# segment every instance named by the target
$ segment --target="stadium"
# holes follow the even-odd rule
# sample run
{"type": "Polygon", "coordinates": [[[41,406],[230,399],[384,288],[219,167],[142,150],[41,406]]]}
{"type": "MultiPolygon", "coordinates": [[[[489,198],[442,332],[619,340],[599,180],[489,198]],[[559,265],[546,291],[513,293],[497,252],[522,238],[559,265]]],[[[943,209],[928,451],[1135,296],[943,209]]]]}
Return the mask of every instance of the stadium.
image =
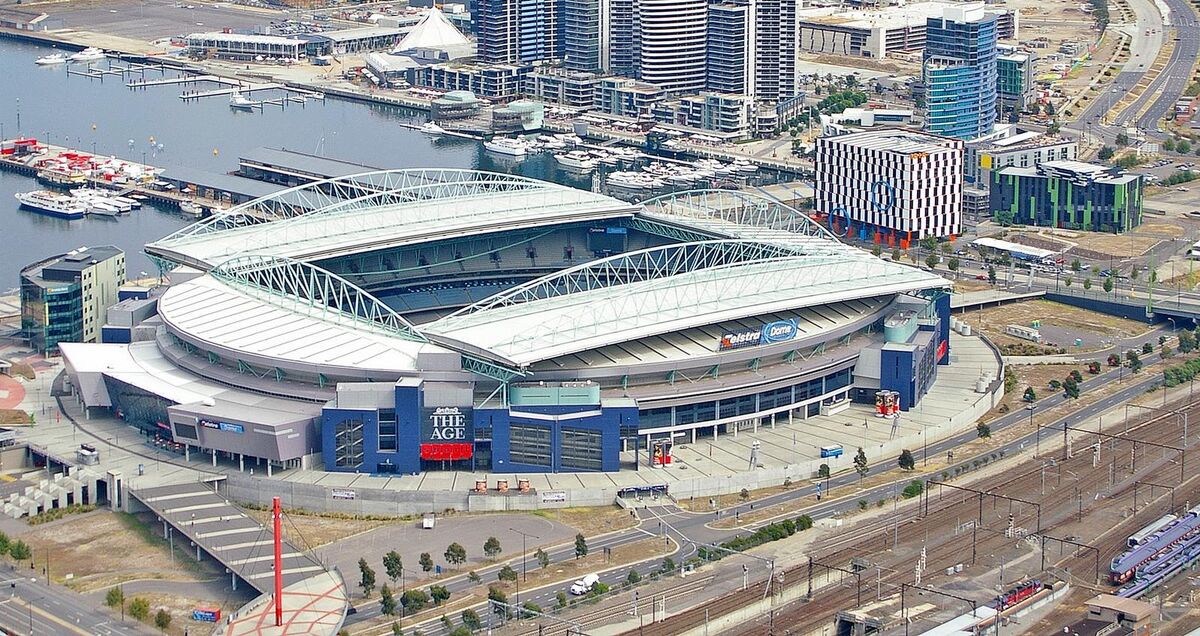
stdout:
{"type": "Polygon", "coordinates": [[[880,391],[896,396],[903,411],[917,404],[949,357],[949,282],[928,271],[887,261],[840,242],[811,218],[775,200],[742,191],[690,191],[630,204],[608,196],[517,176],[466,170],[392,170],[313,182],[232,208],[146,246],[170,282],[152,291],[157,314],[129,334],[128,344],[61,344],[71,389],[87,409],[104,409],[189,454],[201,452],[241,467],[298,468],[387,475],[449,470],[505,473],[615,471],[671,461],[671,444],[734,434],[746,426],[807,419],[855,402],[875,403],[880,391]]]}

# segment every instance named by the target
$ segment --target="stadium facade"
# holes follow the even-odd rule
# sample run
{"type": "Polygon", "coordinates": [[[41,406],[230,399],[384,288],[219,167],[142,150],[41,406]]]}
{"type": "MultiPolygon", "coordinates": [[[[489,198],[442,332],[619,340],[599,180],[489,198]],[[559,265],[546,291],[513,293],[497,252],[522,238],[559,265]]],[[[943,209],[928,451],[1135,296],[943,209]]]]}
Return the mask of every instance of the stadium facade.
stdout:
{"type": "Polygon", "coordinates": [[[187,453],[210,453],[214,462],[386,474],[448,469],[503,473],[630,470],[670,456],[670,444],[732,434],[760,424],[804,420],[892,390],[905,410],[916,404],[949,359],[949,298],[942,278],[842,244],[810,218],[774,200],[743,192],[697,190],[630,204],[599,194],[515,176],[464,170],[405,170],[376,172],[311,183],[233,208],[145,247],[169,274],[170,284],[157,292],[158,315],[135,329],[128,344],[62,344],[72,390],[88,408],[105,408],[187,453]]]}

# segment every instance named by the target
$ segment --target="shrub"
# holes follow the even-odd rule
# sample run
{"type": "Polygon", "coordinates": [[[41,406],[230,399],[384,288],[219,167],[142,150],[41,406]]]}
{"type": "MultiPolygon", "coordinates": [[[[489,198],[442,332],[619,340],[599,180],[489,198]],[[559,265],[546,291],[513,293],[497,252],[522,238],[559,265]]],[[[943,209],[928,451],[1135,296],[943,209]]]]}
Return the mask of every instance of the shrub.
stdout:
{"type": "Polygon", "coordinates": [[[920,480],[913,480],[904,488],[901,494],[906,500],[920,495],[923,491],[923,482],[920,480]]]}

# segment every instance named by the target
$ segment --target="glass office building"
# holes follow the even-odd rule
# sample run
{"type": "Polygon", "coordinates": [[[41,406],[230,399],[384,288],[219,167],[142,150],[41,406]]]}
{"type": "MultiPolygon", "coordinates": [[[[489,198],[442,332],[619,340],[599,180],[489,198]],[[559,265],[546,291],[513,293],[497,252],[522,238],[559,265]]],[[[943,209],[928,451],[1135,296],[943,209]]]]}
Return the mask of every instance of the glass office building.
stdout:
{"type": "Polygon", "coordinates": [[[993,14],[985,13],[982,5],[945,8],[943,16],[927,19],[923,70],[926,98],[925,130],[932,133],[967,140],[991,133],[996,117],[997,83],[997,17],[993,14]]]}

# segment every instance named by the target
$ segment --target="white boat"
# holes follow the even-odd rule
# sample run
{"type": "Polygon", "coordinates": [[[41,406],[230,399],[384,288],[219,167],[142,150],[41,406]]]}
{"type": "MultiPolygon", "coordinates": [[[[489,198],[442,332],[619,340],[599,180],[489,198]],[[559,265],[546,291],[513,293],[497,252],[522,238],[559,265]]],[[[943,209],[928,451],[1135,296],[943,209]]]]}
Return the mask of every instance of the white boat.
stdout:
{"type": "Polygon", "coordinates": [[[526,143],[518,139],[514,139],[499,137],[484,142],[484,146],[486,150],[500,154],[512,156],[524,156],[528,151],[528,147],[526,143]]]}
{"type": "Polygon", "coordinates": [[[607,183],[611,186],[629,189],[650,189],[663,187],[664,182],[647,174],[629,171],[623,172],[615,172],[608,175],[607,183]]]}
{"type": "Polygon", "coordinates": [[[69,58],[70,61],[75,62],[83,62],[104,59],[106,55],[103,50],[95,47],[88,47],[83,50],[73,54],[69,58]]]}
{"type": "Polygon", "coordinates": [[[46,215],[67,219],[78,219],[83,218],[87,211],[87,206],[82,202],[72,197],[49,191],[42,190],[32,192],[16,193],[14,196],[22,206],[46,215]]]}
{"type": "Polygon", "coordinates": [[[667,175],[665,178],[668,183],[683,185],[693,183],[697,180],[697,176],[695,173],[687,172],[681,172],[677,174],[667,175]]]}
{"type": "Polygon", "coordinates": [[[432,121],[428,121],[419,127],[419,130],[424,133],[433,136],[439,136],[444,135],[446,131],[441,127],[432,121]]]}
{"type": "Polygon", "coordinates": [[[743,159],[738,159],[733,162],[732,167],[738,172],[744,174],[752,174],[758,171],[758,166],[743,159]]]}
{"type": "Polygon", "coordinates": [[[67,56],[61,52],[57,52],[52,54],[38,58],[35,63],[39,65],[55,65],[65,63],[67,60],[67,56]]]}
{"type": "Polygon", "coordinates": [[[113,212],[118,214],[132,211],[133,205],[129,202],[103,191],[92,188],[81,188],[71,191],[71,196],[85,203],[93,213],[102,213],[113,212]]]}
{"type": "Polygon", "coordinates": [[[117,203],[127,205],[132,209],[140,208],[142,206],[142,202],[138,199],[125,197],[116,195],[112,195],[108,198],[117,203]]]}
{"type": "Polygon", "coordinates": [[[240,110],[252,110],[259,103],[245,97],[240,93],[236,92],[231,95],[230,102],[230,108],[240,110]]]}
{"type": "Polygon", "coordinates": [[[555,154],[553,159],[561,166],[565,168],[577,171],[590,171],[596,168],[598,160],[585,151],[573,151],[563,154],[555,154]]]}
{"type": "Polygon", "coordinates": [[[88,213],[92,215],[108,217],[116,217],[121,214],[120,210],[116,207],[111,205],[104,201],[99,199],[84,201],[88,208],[88,213]]]}
{"type": "Polygon", "coordinates": [[[196,217],[202,216],[203,212],[203,208],[197,204],[191,201],[181,201],[179,204],[179,209],[186,214],[196,217]]]}

